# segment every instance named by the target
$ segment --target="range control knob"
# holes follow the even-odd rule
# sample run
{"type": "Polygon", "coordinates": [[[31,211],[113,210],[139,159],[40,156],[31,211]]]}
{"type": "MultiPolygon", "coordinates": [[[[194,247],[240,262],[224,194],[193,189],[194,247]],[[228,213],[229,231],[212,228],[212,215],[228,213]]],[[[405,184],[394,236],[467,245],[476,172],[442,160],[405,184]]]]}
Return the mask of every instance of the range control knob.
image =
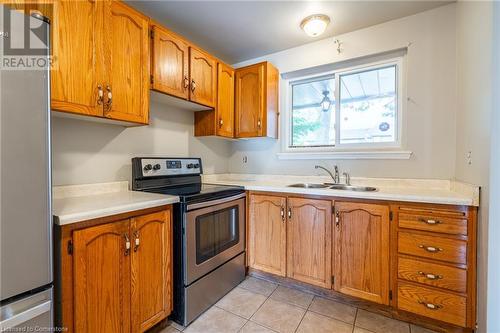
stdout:
{"type": "Polygon", "coordinates": [[[197,163],[198,164],[194,164],[194,168],[197,169],[201,166],[197,163]]]}
{"type": "Polygon", "coordinates": [[[161,169],[161,165],[160,164],[156,164],[153,166],[153,170],[157,170],[161,169]]]}
{"type": "Polygon", "coordinates": [[[144,171],[149,171],[153,169],[153,166],[150,164],[148,164],[144,166],[144,171]]]}
{"type": "Polygon", "coordinates": [[[190,169],[191,169],[195,166],[191,163],[189,164],[187,164],[187,168],[190,169]]]}

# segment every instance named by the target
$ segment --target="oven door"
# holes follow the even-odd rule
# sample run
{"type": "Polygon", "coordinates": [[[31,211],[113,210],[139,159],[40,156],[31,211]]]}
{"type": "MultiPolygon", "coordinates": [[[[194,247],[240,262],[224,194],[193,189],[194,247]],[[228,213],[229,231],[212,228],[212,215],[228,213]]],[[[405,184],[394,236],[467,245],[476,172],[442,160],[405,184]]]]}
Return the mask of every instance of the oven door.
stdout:
{"type": "Polygon", "coordinates": [[[184,241],[184,259],[185,273],[184,280],[186,285],[190,284],[201,277],[220,266],[244,251],[245,229],[245,192],[232,197],[188,205],[186,211],[184,221],[184,228],[185,232],[184,241]]]}

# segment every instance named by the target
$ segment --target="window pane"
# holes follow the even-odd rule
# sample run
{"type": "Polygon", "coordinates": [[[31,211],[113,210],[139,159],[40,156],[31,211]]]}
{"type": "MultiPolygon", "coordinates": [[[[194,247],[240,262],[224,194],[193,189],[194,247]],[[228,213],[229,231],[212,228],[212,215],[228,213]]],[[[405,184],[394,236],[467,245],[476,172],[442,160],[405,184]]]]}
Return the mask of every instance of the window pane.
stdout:
{"type": "Polygon", "coordinates": [[[333,76],[326,78],[324,77],[317,80],[303,83],[292,84],[292,132],[291,147],[297,147],[326,146],[331,146],[335,145],[335,113],[334,94],[335,81],[333,76]]]}
{"type": "Polygon", "coordinates": [[[392,66],[350,74],[340,75],[340,144],[346,144],[388,142],[396,142],[397,110],[396,81],[396,75],[397,71],[396,64],[392,66]]]}

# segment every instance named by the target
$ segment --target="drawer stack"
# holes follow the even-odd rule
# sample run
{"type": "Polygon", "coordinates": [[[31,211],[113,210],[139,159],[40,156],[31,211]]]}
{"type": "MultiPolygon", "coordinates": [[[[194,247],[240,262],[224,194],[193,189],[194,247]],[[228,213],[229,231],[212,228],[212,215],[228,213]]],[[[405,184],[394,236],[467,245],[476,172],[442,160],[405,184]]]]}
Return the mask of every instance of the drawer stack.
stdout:
{"type": "Polygon", "coordinates": [[[397,290],[396,299],[398,309],[463,327],[472,327],[475,323],[475,289],[474,283],[476,266],[475,221],[476,211],[467,207],[445,206],[410,206],[400,205],[393,209],[397,218],[397,253],[396,268],[397,272],[396,285],[397,290]]]}

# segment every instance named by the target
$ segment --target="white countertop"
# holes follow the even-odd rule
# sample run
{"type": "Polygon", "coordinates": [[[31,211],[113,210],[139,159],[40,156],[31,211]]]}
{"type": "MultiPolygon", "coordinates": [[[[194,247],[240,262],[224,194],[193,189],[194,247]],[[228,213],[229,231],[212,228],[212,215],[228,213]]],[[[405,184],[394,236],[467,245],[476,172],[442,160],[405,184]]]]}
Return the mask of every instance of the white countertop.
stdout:
{"type": "Polygon", "coordinates": [[[57,225],[65,225],[97,218],[108,216],[165,205],[179,202],[179,197],[175,196],[150,193],[133,191],[128,191],[128,182],[116,182],[114,183],[90,184],[66,186],[58,186],[53,188],[53,210],[54,220],[57,225]]]}
{"type": "Polygon", "coordinates": [[[331,182],[331,178],[319,176],[295,176],[273,175],[231,174],[203,175],[203,183],[226,185],[236,185],[243,186],[246,190],[303,194],[337,197],[384,200],[429,203],[474,206],[479,206],[479,187],[477,186],[451,180],[396,179],[366,178],[351,178],[352,185],[373,186],[377,188],[377,192],[358,192],[342,190],[322,189],[292,188],[287,186],[296,183],[316,183],[331,182]]]}

